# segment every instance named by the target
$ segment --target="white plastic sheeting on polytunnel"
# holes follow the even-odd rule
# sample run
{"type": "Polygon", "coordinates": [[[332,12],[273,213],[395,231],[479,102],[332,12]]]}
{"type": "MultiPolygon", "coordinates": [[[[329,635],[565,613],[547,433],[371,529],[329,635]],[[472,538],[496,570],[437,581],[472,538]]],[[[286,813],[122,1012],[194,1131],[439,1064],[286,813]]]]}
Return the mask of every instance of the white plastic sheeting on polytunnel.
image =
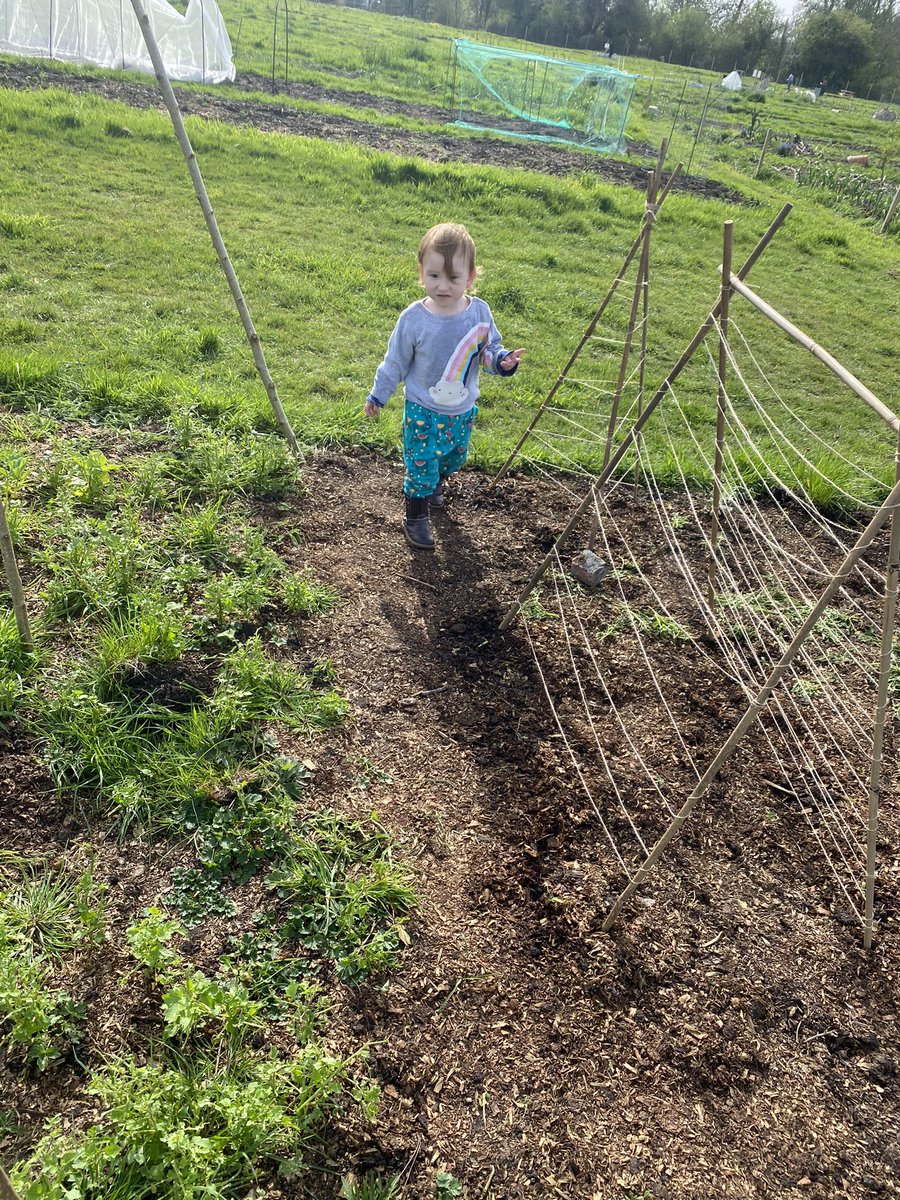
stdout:
{"type": "Polygon", "coordinates": [[[742,81],[740,73],[735,69],[723,79],[721,86],[726,89],[732,91],[741,90],[742,86],[742,81]]]}
{"type": "MultiPolygon", "coordinates": [[[[153,67],[130,0],[0,0],[0,52],[153,73],[153,67]]],[[[164,0],[142,0],[170,78],[181,81],[224,82],[235,78],[230,38],[215,0],[190,0],[184,15],[164,0]]]]}

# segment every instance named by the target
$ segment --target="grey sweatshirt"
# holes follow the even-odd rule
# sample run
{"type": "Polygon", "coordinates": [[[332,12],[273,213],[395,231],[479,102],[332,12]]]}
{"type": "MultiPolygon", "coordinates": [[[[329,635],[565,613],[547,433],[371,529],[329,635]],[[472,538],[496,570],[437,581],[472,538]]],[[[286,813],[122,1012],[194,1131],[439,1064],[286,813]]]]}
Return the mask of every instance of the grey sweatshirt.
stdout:
{"type": "Polygon", "coordinates": [[[417,300],[401,313],[389,341],[385,357],[377,370],[370,398],[381,408],[388,402],[402,380],[405,385],[406,399],[438,413],[456,415],[469,411],[479,396],[479,367],[493,374],[512,375],[518,367],[505,371],[501,362],[507,354],[487,303],[477,297],[470,297],[468,306],[463,312],[450,316],[438,316],[428,311],[423,300],[417,300]]]}

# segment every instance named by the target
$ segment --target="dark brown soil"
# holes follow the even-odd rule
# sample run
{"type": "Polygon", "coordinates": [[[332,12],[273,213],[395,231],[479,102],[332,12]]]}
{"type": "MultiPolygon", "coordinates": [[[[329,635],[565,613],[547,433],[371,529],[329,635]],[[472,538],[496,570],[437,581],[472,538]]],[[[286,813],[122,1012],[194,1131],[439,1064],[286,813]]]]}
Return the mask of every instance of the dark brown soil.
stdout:
{"type": "MultiPolygon", "coordinates": [[[[269,101],[233,99],[213,90],[206,92],[177,88],[178,102],[183,114],[219,120],[236,125],[248,125],[264,131],[356,143],[403,156],[416,156],[435,162],[467,162],[533,170],[552,175],[591,174],[614,183],[646,189],[647,169],[655,163],[657,150],[634,143],[629,150],[647,157],[646,165],[638,165],[588,151],[569,150],[558,145],[491,137],[460,137],[451,131],[438,135],[381,126],[339,115],[304,111],[278,103],[277,95],[269,101]]],[[[164,108],[155,80],[137,84],[84,70],[76,76],[44,64],[0,62],[0,87],[19,89],[55,87],[77,92],[91,92],[139,108],[164,108]]],[[[279,82],[277,94],[307,100],[368,108],[389,115],[400,113],[427,121],[450,122],[454,117],[443,107],[405,103],[352,91],[344,92],[318,85],[279,82]]],[[[675,187],[695,194],[739,203],[748,202],[740,194],[715,181],[692,177],[677,180],[675,187]]],[[[271,80],[244,74],[232,85],[252,93],[271,92],[271,80]]]]}
{"type": "MultiPolygon", "coordinates": [[[[406,1198],[434,1198],[434,1173],[445,1169],[463,1182],[467,1198],[599,1200],[741,1200],[762,1197],[864,1200],[899,1195],[897,799],[892,753],[884,800],[878,941],[870,957],[860,950],[860,933],[834,901],[835,883],[791,799],[772,787],[771,769],[754,738],[732,760],[610,936],[599,928],[621,878],[563,747],[522,623],[499,635],[498,620],[575,506],[567,487],[518,476],[491,490],[486,476],[467,470],[450,507],[436,517],[438,548],[432,555],[410,550],[399,531],[401,470],[368,454],[325,453],[307,463],[305,495],[256,513],[282,554],[340,589],[336,613],[295,626],[282,652],[300,664],[330,658],[351,711],[343,727],[314,741],[282,738],[282,749],[314,763],[313,804],[365,817],[375,809],[413,869],[421,903],[399,971],[355,990],[334,984],[331,1034],[339,1050],[371,1043],[371,1067],[384,1088],[383,1112],[373,1129],[336,1128],[331,1149],[334,1170],[401,1170],[406,1198]]],[[[0,746],[6,802],[0,814],[0,842],[8,848],[77,860],[91,842],[98,876],[109,884],[110,938],[87,992],[89,1034],[80,1056],[88,1070],[106,1053],[153,1031],[157,1001],[135,981],[124,993],[115,978],[125,967],[122,926],[167,887],[168,873],[188,852],[165,846],[115,846],[50,792],[26,741],[11,735],[0,746]]],[[[739,695],[700,668],[689,646],[660,642],[661,666],[692,739],[710,758],[740,712],[739,695]]],[[[0,1064],[0,1088],[25,1133],[0,1149],[24,1151],[44,1116],[59,1109],[78,1122],[90,1117],[77,1062],[32,1080],[0,1064]]],[[[528,625],[553,689],[579,707],[558,625],[549,619],[528,625]]],[[[646,722],[652,698],[632,689],[629,710],[636,728],[648,728],[646,753],[673,782],[687,777],[646,722]]],[[[667,570],[638,496],[619,513],[652,570],[667,570]]],[[[624,696],[639,672],[634,641],[606,642],[624,696]]],[[[265,1191],[268,1197],[337,1196],[338,1184],[327,1176],[265,1191]]],[[[585,621],[595,630],[610,618],[604,588],[583,600],[585,621]]],[[[586,744],[578,746],[601,804],[613,804],[586,744]]],[[[215,929],[194,938],[198,965],[214,968],[215,929]]]]}

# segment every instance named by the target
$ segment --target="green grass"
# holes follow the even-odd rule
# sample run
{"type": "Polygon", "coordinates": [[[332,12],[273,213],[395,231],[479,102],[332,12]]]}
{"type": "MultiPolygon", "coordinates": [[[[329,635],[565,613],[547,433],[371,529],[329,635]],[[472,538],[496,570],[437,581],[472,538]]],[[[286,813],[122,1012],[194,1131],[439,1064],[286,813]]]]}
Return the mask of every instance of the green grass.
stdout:
{"type": "Polygon", "coordinates": [[[87,870],[76,879],[59,870],[48,870],[44,864],[22,864],[19,883],[0,893],[0,1039],[14,1062],[21,1058],[27,1066],[43,1071],[81,1041],[84,1006],[54,983],[54,973],[83,951],[97,946],[103,935],[103,917],[98,888],[87,870]]]}
{"type": "MultiPolygon", "coordinates": [[[[361,407],[397,312],[418,294],[414,253],[422,228],[445,217],[468,221],[486,269],[479,286],[507,339],[528,346],[528,359],[514,382],[487,381],[472,451],[476,464],[497,466],[578,339],[634,236],[643,203],[640,194],[582,177],[554,179],[519,171],[426,164],[361,150],[189,121],[218,214],[285,405],[304,442],[363,442],[391,450],[397,445],[398,402],[377,427],[364,423],[361,407]]],[[[9,296],[12,319],[31,320],[52,307],[67,318],[41,321],[39,341],[0,353],[0,393],[18,410],[115,421],[153,414],[174,421],[174,451],[142,486],[151,491],[162,483],[204,503],[244,491],[255,478],[262,494],[277,495],[285,485],[286,461],[258,434],[273,427],[267,405],[166,120],[92,97],[47,93],[2,94],[0,120],[10,134],[3,168],[7,209],[33,220],[28,238],[0,239],[0,270],[15,271],[24,284],[9,296]],[[112,113],[126,115],[135,136],[112,143],[103,130],[112,113]],[[25,146],[35,174],[26,189],[12,168],[25,146]],[[215,331],[217,354],[206,358],[196,350],[201,331],[215,331]],[[49,117],[77,113],[79,126],[62,130],[49,117]],[[221,431],[211,435],[196,419],[213,413],[221,431]],[[161,205],[171,218],[161,225],[156,216],[161,205]]],[[[900,265],[898,246],[804,200],[751,276],[758,286],[890,404],[896,379],[896,290],[887,286],[900,265]],[[843,316],[848,310],[865,314],[865,335],[843,316]]],[[[736,258],[742,260],[794,185],[743,181],[754,206],[741,209],[676,193],[663,209],[653,247],[652,384],[677,356],[714,299],[723,219],[736,218],[736,258]]],[[[888,440],[825,372],[814,368],[798,397],[798,381],[808,370],[802,352],[735,305],[735,317],[758,337],[772,381],[822,428],[836,420],[846,458],[863,463],[888,440]]],[[[702,427],[712,422],[711,380],[686,373],[682,380],[702,427]]],[[[610,331],[622,330],[624,304],[610,316],[610,331]]],[[[238,611],[254,612],[253,603],[236,597],[238,611]]],[[[215,597],[216,617],[231,602],[215,597]]],[[[91,487],[102,492],[102,464],[91,487]]]]}

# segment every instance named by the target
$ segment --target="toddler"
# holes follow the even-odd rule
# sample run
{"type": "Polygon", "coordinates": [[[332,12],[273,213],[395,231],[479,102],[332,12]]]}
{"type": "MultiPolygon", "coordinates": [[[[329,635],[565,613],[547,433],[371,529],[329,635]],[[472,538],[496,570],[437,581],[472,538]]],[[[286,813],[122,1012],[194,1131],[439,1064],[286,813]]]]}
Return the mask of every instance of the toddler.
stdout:
{"type": "Polygon", "coordinates": [[[465,464],[479,393],[479,367],[492,374],[513,375],[525,350],[505,351],[487,303],[468,292],[476,278],[475,245],[464,225],[441,224],[429,229],[422,239],[418,252],[419,278],[427,296],[407,307],[398,319],[364,408],[368,418],[377,417],[402,380],[406,386],[403,432],[405,515],[402,530],[413,548],[434,549],[429,506],[440,507],[444,503],[443,481],[465,464]]]}

